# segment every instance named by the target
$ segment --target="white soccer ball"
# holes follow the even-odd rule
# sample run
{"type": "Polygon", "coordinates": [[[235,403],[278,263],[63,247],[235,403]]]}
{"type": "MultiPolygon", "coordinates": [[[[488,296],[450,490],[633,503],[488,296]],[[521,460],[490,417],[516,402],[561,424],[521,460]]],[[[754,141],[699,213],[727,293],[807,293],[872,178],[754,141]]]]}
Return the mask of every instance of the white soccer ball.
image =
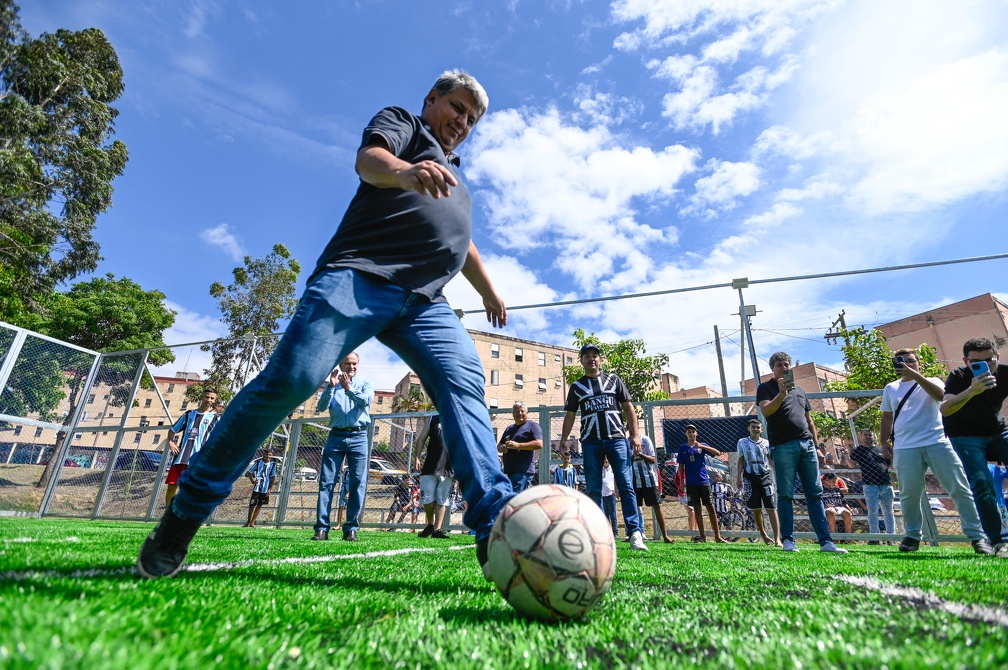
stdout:
{"type": "Polygon", "coordinates": [[[585,495],[568,486],[541,485],[532,487],[513,497],[501,511],[493,527],[488,544],[488,555],[491,577],[503,597],[521,614],[546,621],[559,621],[581,616],[594,606],[611,585],[616,561],[615,543],[610,523],[598,505],[585,495]]]}

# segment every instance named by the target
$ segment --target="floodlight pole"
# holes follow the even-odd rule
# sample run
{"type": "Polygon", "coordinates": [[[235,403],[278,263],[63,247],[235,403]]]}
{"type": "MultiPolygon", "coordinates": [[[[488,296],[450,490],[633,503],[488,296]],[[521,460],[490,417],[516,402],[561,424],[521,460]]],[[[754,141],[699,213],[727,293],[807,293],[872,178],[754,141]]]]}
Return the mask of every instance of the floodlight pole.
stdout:
{"type": "MultiPolygon", "coordinates": [[[[732,281],[732,288],[737,289],[739,294],[740,306],[740,316],[744,330],[743,337],[743,345],[746,339],[748,339],[749,345],[750,363],[753,371],[754,381],[754,386],[758,387],[760,380],[760,373],[751,330],[750,317],[754,315],[756,311],[754,305],[746,305],[743,296],[742,289],[748,287],[749,283],[748,278],[737,278],[732,281]]],[[[742,382],[744,386],[744,372],[742,382]]]]}

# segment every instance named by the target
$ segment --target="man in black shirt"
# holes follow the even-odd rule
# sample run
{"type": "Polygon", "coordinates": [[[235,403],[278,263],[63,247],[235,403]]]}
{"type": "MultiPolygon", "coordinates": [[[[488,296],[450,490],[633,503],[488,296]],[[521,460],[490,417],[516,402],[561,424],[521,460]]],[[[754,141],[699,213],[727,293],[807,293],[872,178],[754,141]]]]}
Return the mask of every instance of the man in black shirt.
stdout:
{"type": "Polygon", "coordinates": [[[974,338],[963,344],[964,366],[954,370],[946,380],[944,397],[940,406],[945,431],[962,463],[973,494],[976,507],[984,530],[999,557],[1008,558],[1008,534],[1004,533],[992,477],[988,465],[988,461],[1008,462],[1008,430],[1000,409],[1008,395],[1008,366],[1001,368],[998,363],[998,352],[993,342],[986,338],[974,338]]]}
{"type": "Polygon", "coordinates": [[[503,470],[510,480],[515,493],[519,493],[528,488],[535,474],[535,452],[543,448],[543,436],[541,426],[536,422],[528,418],[528,410],[522,401],[516,401],[513,406],[513,416],[515,423],[505,429],[498,444],[498,449],[502,455],[503,470]]]}
{"type": "Polygon", "coordinates": [[[632,457],[641,453],[638,419],[628,389],[619,376],[601,369],[601,358],[597,345],[587,344],[580,349],[580,362],[586,374],[571,385],[565,405],[566,412],[562,428],[561,449],[570,450],[567,444],[578,410],[581,414],[580,436],[588,496],[601,507],[603,461],[607,458],[612,467],[616,486],[619,491],[625,525],[632,549],[647,551],[643,536],[643,525],[634,489],[631,467],[632,457]],[[626,430],[623,424],[622,415],[626,417],[626,430]]]}
{"type": "Polygon", "coordinates": [[[811,407],[803,389],[794,384],[793,374],[786,374],[791,368],[791,358],[785,351],[772,354],[769,362],[773,372],[773,378],[759,385],[756,394],[759,406],[767,422],[768,436],[775,468],[780,526],[784,551],[797,551],[794,535],[794,515],[793,502],[796,474],[800,479],[811,523],[823,552],[847,553],[845,549],[837,547],[831,539],[822,498],[823,487],[821,481],[816,447],[818,436],[811,415],[811,407]]]}
{"type": "MultiPolygon", "coordinates": [[[[879,446],[875,445],[872,431],[866,428],[860,430],[858,434],[859,443],[851,452],[850,456],[860,466],[870,533],[879,533],[879,519],[878,510],[881,503],[887,534],[895,534],[893,505],[894,495],[889,468],[892,462],[884,456],[879,446]]],[[[871,544],[879,544],[874,539],[871,544]]]]}

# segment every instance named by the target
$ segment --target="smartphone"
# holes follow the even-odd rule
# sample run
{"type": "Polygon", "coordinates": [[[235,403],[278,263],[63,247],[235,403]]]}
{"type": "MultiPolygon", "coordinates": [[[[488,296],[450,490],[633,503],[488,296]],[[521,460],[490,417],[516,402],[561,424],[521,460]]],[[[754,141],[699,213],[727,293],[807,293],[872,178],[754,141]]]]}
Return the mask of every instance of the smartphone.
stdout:
{"type": "Polygon", "coordinates": [[[905,360],[903,355],[897,355],[894,360],[894,367],[895,371],[900,372],[904,366],[905,360]]]}
{"type": "Polygon", "coordinates": [[[979,377],[989,373],[990,369],[988,363],[985,361],[975,361],[970,364],[971,371],[974,377],[979,377]]]}
{"type": "Polygon", "coordinates": [[[794,372],[791,368],[784,370],[783,375],[783,380],[785,385],[788,390],[793,389],[795,384],[794,379],[794,372]]]}

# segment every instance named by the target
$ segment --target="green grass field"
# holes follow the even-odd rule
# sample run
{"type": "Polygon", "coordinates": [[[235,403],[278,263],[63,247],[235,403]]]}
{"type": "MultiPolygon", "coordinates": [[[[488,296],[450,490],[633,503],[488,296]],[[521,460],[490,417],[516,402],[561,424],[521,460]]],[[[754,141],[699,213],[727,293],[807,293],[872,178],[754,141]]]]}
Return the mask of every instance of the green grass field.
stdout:
{"type": "Polygon", "coordinates": [[[729,545],[651,544],[649,553],[634,553],[622,542],[612,590],[584,620],[554,626],[520,619],[480,575],[471,536],[422,541],[409,533],[362,532],[359,543],[309,543],[310,530],[209,527],[200,531],[189,554],[189,570],[170,580],[143,581],[132,572],[137,550],[151,525],[67,520],[0,519],[0,667],[6,668],[507,668],[738,667],[991,668],[1008,666],[1008,560],[977,556],[965,545],[925,547],[916,555],[899,554],[895,547],[851,545],[849,556],[824,555],[805,542],[797,555],[744,542],[729,545]]]}

